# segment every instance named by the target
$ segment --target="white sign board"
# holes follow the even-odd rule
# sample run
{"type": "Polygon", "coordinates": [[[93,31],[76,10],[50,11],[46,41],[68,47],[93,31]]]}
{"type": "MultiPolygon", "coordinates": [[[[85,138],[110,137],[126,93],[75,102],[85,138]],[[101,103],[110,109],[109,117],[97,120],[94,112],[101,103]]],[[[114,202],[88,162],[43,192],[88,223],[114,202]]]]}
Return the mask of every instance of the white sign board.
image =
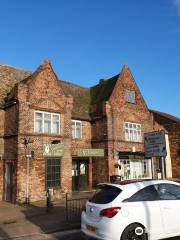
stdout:
{"type": "Polygon", "coordinates": [[[167,154],[166,149],[165,132],[163,131],[156,131],[152,132],[144,133],[144,139],[145,155],[147,158],[152,157],[165,157],[167,154]]]}

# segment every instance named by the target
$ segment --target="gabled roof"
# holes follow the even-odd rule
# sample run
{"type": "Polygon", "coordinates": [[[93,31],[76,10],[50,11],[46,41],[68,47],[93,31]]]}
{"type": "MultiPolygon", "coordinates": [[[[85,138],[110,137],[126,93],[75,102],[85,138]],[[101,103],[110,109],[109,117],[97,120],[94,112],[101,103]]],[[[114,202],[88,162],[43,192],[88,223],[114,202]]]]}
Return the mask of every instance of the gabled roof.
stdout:
{"type": "Polygon", "coordinates": [[[0,64],[0,104],[2,107],[4,103],[4,99],[8,96],[7,95],[13,88],[16,83],[20,82],[31,75],[32,73],[32,72],[17,68],[13,67],[8,65],[0,64]]]}
{"type": "Polygon", "coordinates": [[[149,108],[150,112],[152,112],[155,118],[155,121],[156,119],[159,123],[164,124],[176,123],[180,123],[180,118],[174,116],[167,113],[154,110],[150,109],[149,108]]]}
{"type": "Polygon", "coordinates": [[[78,85],[68,82],[60,80],[59,81],[59,85],[62,89],[65,95],[69,95],[73,96],[73,100],[74,104],[73,105],[72,116],[77,119],[85,119],[89,120],[90,118],[89,112],[90,104],[91,99],[90,94],[89,88],[82,87],[78,85]]]}
{"type": "Polygon", "coordinates": [[[108,101],[115,86],[117,80],[119,76],[119,74],[115,76],[106,80],[102,79],[103,80],[100,80],[99,84],[94,86],[90,88],[91,102],[91,104],[94,104],[105,101],[108,101]]]}
{"type": "MultiPolygon", "coordinates": [[[[111,78],[105,80],[103,79],[98,82],[100,83],[90,88],[86,88],[66,81],[59,80],[59,85],[63,91],[65,95],[71,95],[73,98],[74,104],[73,108],[72,117],[78,119],[85,119],[90,120],[90,105],[97,104],[106,101],[108,101],[116,84],[117,80],[120,76],[123,70],[122,69],[121,73],[111,78]]],[[[34,72],[28,71],[3,64],[0,64],[0,108],[4,108],[5,99],[12,90],[16,83],[29,80],[43,67],[41,66],[34,72]]],[[[150,110],[154,115],[162,124],[169,123],[180,123],[180,119],[176,117],[169,114],[153,110],[150,110]]],[[[51,64],[47,60],[42,64],[51,64]]],[[[126,65],[123,69],[128,67],[126,65]]]]}

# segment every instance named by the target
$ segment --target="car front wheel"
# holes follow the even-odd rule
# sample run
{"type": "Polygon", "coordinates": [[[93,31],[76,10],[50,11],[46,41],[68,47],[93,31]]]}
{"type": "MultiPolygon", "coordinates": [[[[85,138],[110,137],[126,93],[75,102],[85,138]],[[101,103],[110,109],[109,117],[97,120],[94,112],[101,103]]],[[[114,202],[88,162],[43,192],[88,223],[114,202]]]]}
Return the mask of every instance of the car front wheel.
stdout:
{"type": "Polygon", "coordinates": [[[135,224],[137,223],[133,224],[132,224],[127,227],[124,231],[122,235],[121,240],[148,240],[147,234],[145,232],[144,226],[143,228],[140,224],[135,224]]]}

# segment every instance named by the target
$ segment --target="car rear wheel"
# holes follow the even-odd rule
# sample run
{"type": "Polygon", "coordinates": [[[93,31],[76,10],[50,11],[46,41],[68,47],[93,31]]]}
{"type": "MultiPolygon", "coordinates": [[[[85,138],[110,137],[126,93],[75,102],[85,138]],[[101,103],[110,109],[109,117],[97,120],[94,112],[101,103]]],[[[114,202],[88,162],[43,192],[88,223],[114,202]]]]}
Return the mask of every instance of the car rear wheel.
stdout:
{"type": "Polygon", "coordinates": [[[144,227],[139,224],[135,224],[137,223],[133,224],[132,224],[127,227],[124,231],[122,235],[121,240],[148,240],[147,233],[146,235],[144,227]]]}

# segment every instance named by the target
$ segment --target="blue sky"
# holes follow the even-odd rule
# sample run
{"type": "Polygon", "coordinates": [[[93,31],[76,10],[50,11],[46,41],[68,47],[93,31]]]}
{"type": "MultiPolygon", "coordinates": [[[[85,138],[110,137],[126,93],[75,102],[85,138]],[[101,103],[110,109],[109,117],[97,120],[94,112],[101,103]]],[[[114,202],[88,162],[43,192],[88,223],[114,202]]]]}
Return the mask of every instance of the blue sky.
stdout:
{"type": "Polygon", "coordinates": [[[59,78],[65,80],[88,87],[97,84],[100,78],[108,78],[119,73],[124,64],[128,64],[149,108],[167,112],[176,116],[180,117],[180,0],[85,0],[33,0],[29,1],[21,0],[8,0],[1,1],[0,14],[1,29],[0,32],[0,62],[29,70],[35,70],[38,66],[45,58],[49,58],[59,78]]]}

